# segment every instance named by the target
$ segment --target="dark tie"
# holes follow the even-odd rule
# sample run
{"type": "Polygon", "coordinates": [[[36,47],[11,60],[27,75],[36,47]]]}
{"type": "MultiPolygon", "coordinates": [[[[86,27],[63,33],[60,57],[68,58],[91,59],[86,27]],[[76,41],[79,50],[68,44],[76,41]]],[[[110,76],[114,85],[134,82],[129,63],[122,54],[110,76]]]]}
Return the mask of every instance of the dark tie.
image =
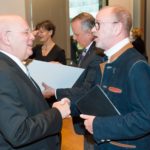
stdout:
{"type": "Polygon", "coordinates": [[[85,48],[79,57],[78,65],[79,67],[82,62],[86,54],[86,50],[85,48]]]}

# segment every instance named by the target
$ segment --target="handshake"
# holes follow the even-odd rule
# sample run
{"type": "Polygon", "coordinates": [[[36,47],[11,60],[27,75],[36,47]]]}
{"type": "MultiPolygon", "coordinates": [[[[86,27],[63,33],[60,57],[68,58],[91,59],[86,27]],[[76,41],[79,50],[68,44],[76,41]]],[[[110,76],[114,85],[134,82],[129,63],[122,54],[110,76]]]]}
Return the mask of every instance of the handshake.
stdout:
{"type": "MultiPolygon", "coordinates": [[[[53,107],[57,108],[60,112],[62,116],[62,118],[65,118],[70,117],[70,112],[71,114],[70,107],[70,100],[68,98],[64,98],[62,99],[60,100],[62,101],[55,102],[52,107],[53,107]]],[[[42,83],[43,87],[44,87],[44,91],[42,92],[44,97],[46,98],[50,98],[50,97],[55,95],[55,89],[54,89],[46,84],[44,83],[42,83]]]]}
{"type": "Polygon", "coordinates": [[[60,100],[62,101],[55,102],[52,107],[55,108],[57,108],[61,114],[61,115],[63,119],[66,118],[70,117],[70,112],[71,114],[70,107],[70,100],[68,98],[64,98],[62,99],[60,100]]]}

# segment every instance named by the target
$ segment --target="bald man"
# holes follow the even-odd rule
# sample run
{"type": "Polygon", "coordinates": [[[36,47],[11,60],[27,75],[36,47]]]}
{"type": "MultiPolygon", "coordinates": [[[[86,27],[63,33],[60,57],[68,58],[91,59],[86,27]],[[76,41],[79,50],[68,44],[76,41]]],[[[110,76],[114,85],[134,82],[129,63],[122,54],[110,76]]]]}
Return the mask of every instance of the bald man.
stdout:
{"type": "MultiPolygon", "coordinates": [[[[95,37],[96,46],[103,49],[105,54],[108,58],[107,61],[96,66],[99,70],[99,74],[100,86],[107,95],[111,101],[116,107],[120,112],[121,115],[109,116],[94,116],[83,114],[81,116],[84,120],[85,129],[92,134],[95,141],[95,150],[125,150],[129,149],[140,150],[150,150],[150,94],[149,90],[150,84],[150,67],[146,60],[133,46],[130,42],[129,38],[130,30],[132,26],[132,19],[131,15],[129,11],[122,7],[116,6],[106,6],[99,10],[96,16],[95,26],[92,31],[96,38],[95,37]]],[[[94,104],[94,97],[92,97],[93,101],[94,104]]],[[[98,107],[101,109],[102,105],[98,107]]]]}
{"type": "Polygon", "coordinates": [[[62,118],[67,117],[70,113],[69,103],[67,99],[54,103],[52,108],[49,108],[48,104],[44,99],[40,90],[37,84],[33,80],[29,78],[28,73],[26,67],[21,62],[25,60],[32,54],[32,45],[34,38],[33,34],[31,33],[28,25],[25,20],[18,16],[11,15],[9,16],[0,16],[0,150],[60,150],[60,142],[58,134],[61,130],[62,126],[62,118]]]}

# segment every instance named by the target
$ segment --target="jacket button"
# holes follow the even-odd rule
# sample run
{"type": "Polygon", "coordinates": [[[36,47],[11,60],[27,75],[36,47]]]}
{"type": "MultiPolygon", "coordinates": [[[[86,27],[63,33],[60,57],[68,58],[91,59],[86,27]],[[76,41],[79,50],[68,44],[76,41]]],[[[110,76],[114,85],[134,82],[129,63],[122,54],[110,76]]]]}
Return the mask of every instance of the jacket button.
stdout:
{"type": "Polygon", "coordinates": [[[105,85],[101,86],[105,89],[108,87],[105,85]]]}
{"type": "Polygon", "coordinates": [[[105,140],[103,139],[101,139],[101,142],[105,142],[105,140]]]}

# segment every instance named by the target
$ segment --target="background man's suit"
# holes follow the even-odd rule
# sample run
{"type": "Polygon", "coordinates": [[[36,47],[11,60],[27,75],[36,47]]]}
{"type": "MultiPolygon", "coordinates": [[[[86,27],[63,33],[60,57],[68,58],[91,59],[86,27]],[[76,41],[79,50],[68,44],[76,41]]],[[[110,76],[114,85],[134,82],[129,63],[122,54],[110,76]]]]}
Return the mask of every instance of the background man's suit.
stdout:
{"type": "Polygon", "coordinates": [[[93,42],[86,53],[86,54],[80,63],[79,65],[78,63],[78,67],[82,68],[86,68],[95,58],[96,56],[97,58],[97,54],[95,54],[99,51],[98,50],[95,46],[95,42],[93,42]]]}
{"type": "Polygon", "coordinates": [[[77,100],[84,94],[93,86],[94,86],[93,82],[95,81],[95,78],[97,74],[97,71],[94,66],[95,66],[95,64],[102,62],[102,58],[103,54],[99,48],[98,50],[95,46],[95,42],[93,42],[90,47],[85,56],[82,60],[82,62],[80,62],[79,67],[83,68],[87,68],[86,69],[76,82],[73,87],[74,88],[68,89],[58,89],[56,90],[56,94],[58,99],[65,97],[69,97],[72,102],[71,108],[72,109],[72,113],[73,125],[76,133],[79,134],[85,135],[84,142],[84,149],[87,150],[93,150],[94,146],[94,143],[90,134],[85,130],[83,122],[83,119],[80,118],[78,110],[74,107],[75,103],[72,103],[75,102],[77,100]]]}
{"type": "Polygon", "coordinates": [[[62,118],[60,113],[56,108],[49,109],[48,105],[44,99],[38,87],[36,87],[28,77],[22,70],[14,61],[4,54],[0,53],[0,132],[1,130],[0,137],[0,149],[3,150],[16,150],[14,149],[21,150],[47,150],[50,148],[53,150],[60,150],[59,140],[59,136],[56,134],[61,130],[62,124],[62,118]],[[41,141],[41,135],[43,135],[43,139],[41,141]],[[43,112],[45,113],[40,113],[43,112]]]}

